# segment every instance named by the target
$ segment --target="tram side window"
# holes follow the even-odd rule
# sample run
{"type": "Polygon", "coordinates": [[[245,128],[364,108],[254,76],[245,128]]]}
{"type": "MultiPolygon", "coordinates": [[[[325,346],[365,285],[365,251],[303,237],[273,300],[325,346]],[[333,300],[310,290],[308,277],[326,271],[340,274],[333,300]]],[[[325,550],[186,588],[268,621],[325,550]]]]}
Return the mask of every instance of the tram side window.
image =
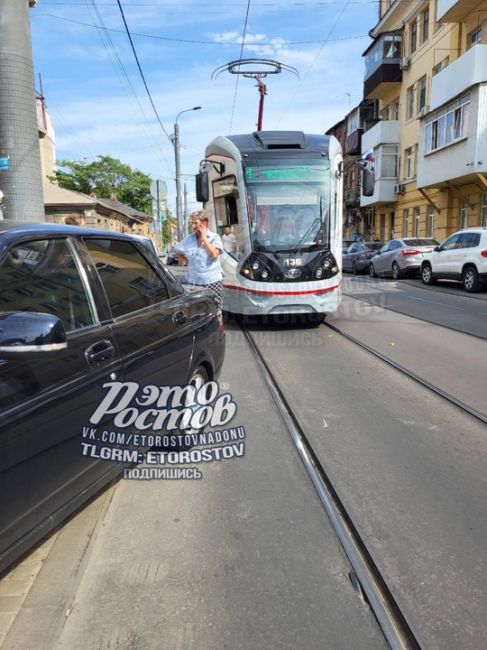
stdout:
{"type": "Polygon", "coordinates": [[[237,183],[235,176],[229,176],[222,179],[218,179],[213,182],[213,191],[215,215],[219,233],[223,231],[226,226],[230,226],[232,232],[236,239],[237,247],[235,253],[238,258],[244,246],[244,239],[243,228],[240,217],[239,198],[237,183]]]}

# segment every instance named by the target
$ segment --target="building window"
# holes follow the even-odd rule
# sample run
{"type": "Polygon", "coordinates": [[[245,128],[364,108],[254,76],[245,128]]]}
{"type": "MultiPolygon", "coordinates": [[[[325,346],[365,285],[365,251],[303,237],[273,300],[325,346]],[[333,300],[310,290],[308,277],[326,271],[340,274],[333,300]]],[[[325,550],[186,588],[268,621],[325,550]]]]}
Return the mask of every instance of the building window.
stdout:
{"type": "Polygon", "coordinates": [[[481,218],[481,223],[483,227],[487,227],[487,193],[484,193],[482,196],[481,218]]]}
{"type": "Polygon", "coordinates": [[[395,120],[399,120],[400,118],[400,112],[399,114],[400,108],[400,104],[398,99],[394,102],[393,107],[393,119],[395,120]]]}
{"type": "Polygon", "coordinates": [[[418,112],[425,108],[426,104],[426,84],[427,80],[426,75],[419,80],[418,85],[418,112]]]}
{"type": "Polygon", "coordinates": [[[482,29],[483,28],[479,27],[478,28],[469,34],[467,38],[467,45],[469,49],[475,45],[483,43],[482,42],[482,29]]]}
{"type": "Polygon", "coordinates": [[[415,147],[412,147],[405,150],[405,171],[404,178],[409,179],[415,177],[415,147]]]}
{"type": "Polygon", "coordinates": [[[470,111],[470,96],[467,95],[446,107],[442,112],[437,114],[431,121],[426,124],[425,134],[426,148],[425,146],[426,153],[433,151],[462,139],[468,136],[470,111]]]}
{"type": "Polygon", "coordinates": [[[467,202],[465,201],[461,201],[460,206],[460,229],[464,229],[468,227],[469,215],[469,206],[467,202]]]}
{"type": "Polygon", "coordinates": [[[398,149],[397,145],[382,145],[379,149],[379,155],[376,161],[376,178],[392,178],[396,179],[398,175],[398,149]]]}
{"type": "Polygon", "coordinates": [[[415,52],[417,48],[417,21],[415,20],[411,23],[410,28],[410,50],[411,54],[415,52]]]}
{"type": "Polygon", "coordinates": [[[441,61],[433,67],[432,71],[433,77],[437,74],[447,66],[449,62],[449,57],[447,56],[441,61]]]}
{"type": "Polygon", "coordinates": [[[431,238],[434,238],[435,232],[435,209],[431,206],[429,206],[428,210],[427,231],[427,236],[431,238]]]}
{"type": "Polygon", "coordinates": [[[429,34],[429,8],[427,8],[422,14],[422,43],[423,43],[428,40],[429,34]]]}
{"type": "Polygon", "coordinates": [[[403,212],[403,237],[407,237],[409,233],[409,209],[404,209],[403,212]]]}
{"type": "Polygon", "coordinates": [[[421,208],[418,207],[414,208],[414,235],[415,237],[419,237],[420,229],[420,209],[421,208]]]}
{"type": "Polygon", "coordinates": [[[406,118],[411,120],[414,114],[414,86],[410,86],[407,90],[407,97],[406,118]]]}

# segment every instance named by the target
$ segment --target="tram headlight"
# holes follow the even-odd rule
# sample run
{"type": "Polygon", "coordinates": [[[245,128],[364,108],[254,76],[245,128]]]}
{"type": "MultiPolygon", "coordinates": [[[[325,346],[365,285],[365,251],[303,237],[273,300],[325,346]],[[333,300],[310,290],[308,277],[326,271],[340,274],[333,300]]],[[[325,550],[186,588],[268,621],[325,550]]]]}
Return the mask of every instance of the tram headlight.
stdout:
{"type": "Polygon", "coordinates": [[[243,268],[242,270],[242,274],[247,277],[249,277],[251,274],[251,272],[249,268],[243,268]]]}
{"type": "Polygon", "coordinates": [[[331,265],[331,261],[328,259],[327,259],[323,261],[323,266],[325,269],[329,269],[331,265]]]}
{"type": "Polygon", "coordinates": [[[315,275],[316,279],[322,279],[324,275],[324,270],[320,267],[315,270],[315,275]]]}
{"type": "Polygon", "coordinates": [[[260,265],[258,261],[254,261],[252,264],[252,268],[255,272],[256,271],[260,268],[260,265]]]}
{"type": "Polygon", "coordinates": [[[263,280],[267,280],[269,276],[269,272],[267,270],[263,270],[261,273],[261,277],[263,280]]]}

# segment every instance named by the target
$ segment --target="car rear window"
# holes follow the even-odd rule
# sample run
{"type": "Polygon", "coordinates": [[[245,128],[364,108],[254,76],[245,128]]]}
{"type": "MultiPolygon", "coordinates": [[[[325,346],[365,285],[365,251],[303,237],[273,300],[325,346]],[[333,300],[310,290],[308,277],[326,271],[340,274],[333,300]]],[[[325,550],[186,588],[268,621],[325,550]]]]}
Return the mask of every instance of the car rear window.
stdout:
{"type": "Polygon", "coordinates": [[[439,242],[433,239],[426,239],[414,238],[412,239],[403,239],[404,243],[408,246],[435,246],[439,245],[439,242]]]}

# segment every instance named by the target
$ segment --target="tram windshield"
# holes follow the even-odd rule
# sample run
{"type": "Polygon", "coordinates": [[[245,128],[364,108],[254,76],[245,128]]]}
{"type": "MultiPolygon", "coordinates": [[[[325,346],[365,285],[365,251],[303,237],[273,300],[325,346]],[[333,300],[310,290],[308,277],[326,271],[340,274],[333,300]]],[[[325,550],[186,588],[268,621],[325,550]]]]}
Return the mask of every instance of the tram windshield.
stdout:
{"type": "Polygon", "coordinates": [[[330,169],[328,160],[313,161],[279,160],[263,160],[245,161],[243,165],[247,190],[250,233],[253,251],[284,252],[299,252],[329,248],[330,169]]]}

